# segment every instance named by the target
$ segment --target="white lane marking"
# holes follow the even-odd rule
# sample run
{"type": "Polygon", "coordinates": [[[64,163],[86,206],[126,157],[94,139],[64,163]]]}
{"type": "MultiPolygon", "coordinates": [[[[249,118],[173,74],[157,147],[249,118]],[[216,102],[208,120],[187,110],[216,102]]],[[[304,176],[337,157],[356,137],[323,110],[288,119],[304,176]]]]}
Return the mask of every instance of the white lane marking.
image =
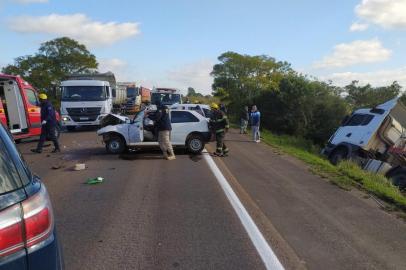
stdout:
{"type": "Polygon", "coordinates": [[[247,211],[218,167],[210,155],[208,155],[205,149],[203,156],[217,180],[227,197],[237,215],[261,258],[264,263],[267,270],[284,270],[284,268],[271,248],[247,211]]]}

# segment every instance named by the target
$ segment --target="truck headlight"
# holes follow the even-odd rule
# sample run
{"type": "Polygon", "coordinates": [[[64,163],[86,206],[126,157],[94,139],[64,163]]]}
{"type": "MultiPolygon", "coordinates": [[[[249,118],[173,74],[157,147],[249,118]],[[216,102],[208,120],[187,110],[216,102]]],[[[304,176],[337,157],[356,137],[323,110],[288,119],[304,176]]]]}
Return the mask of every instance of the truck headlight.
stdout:
{"type": "Polygon", "coordinates": [[[61,119],[64,121],[70,121],[70,118],[66,116],[61,119]]]}

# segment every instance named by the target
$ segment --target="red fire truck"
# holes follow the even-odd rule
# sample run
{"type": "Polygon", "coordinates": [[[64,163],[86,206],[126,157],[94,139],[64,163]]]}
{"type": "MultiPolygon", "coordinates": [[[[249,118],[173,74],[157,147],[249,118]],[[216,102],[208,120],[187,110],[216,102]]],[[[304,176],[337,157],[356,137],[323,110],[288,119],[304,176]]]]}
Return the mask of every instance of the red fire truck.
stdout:
{"type": "MultiPolygon", "coordinates": [[[[0,122],[6,127],[8,127],[15,140],[19,140],[40,135],[41,131],[41,127],[40,110],[37,90],[27,82],[18,76],[8,75],[0,73],[0,122]]],[[[57,112],[57,120],[59,121],[60,116],[57,112]]]]}

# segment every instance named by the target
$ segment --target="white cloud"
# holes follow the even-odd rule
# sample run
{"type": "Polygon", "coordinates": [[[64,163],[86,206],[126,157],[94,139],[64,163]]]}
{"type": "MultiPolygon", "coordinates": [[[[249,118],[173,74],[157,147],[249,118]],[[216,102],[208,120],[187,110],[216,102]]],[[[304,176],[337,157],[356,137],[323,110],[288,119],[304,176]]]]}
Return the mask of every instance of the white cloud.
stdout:
{"type": "Polygon", "coordinates": [[[93,21],[84,14],[73,14],[69,15],[51,14],[51,15],[35,17],[33,16],[20,16],[12,18],[8,21],[9,28],[17,32],[24,33],[34,33],[47,34],[57,36],[67,36],[75,39],[91,47],[97,47],[110,45],[118,41],[138,35],[140,32],[138,23],[129,22],[125,23],[109,22],[105,23],[96,21],[93,21]]]}
{"type": "Polygon", "coordinates": [[[336,68],[343,67],[360,64],[366,64],[370,63],[381,62],[389,59],[392,53],[391,51],[383,47],[382,43],[377,39],[373,39],[371,40],[360,40],[354,41],[350,43],[345,43],[339,44],[335,46],[332,54],[325,57],[322,60],[315,63],[313,67],[320,68],[336,68]]]}
{"type": "Polygon", "coordinates": [[[375,24],[385,28],[391,28],[406,29],[406,0],[363,0],[360,4],[356,6],[355,11],[358,17],[375,24]]]}
{"type": "Polygon", "coordinates": [[[99,65],[98,71],[102,73],[110,71],[114,73],[117,81],[135,81],[136,75],[135,77],[134,70],[129,65],[126,61],[116,58],[112,58],[108,59],[104,58],[98,59],[99,65]]]}
{"type": "Polygon", "coordinates": [[[404,67],[395,69],[387,70],[383,70],[368,72],[359,73],[355,72],[350,72],[334,73],[330,75],[325,76],[320,79],[325,80],[330,80],[337,85],[342,86],[348,85],[354,80],[358,80],[362,84],[370,84],[374,86],[383,86],[388,85],[397,80],[401,86],[406,87],[406,66],[404,67]]]}
{"type": "Polygon", "coordinates": [[[98,68],[100,72],[104,72],[111,71],[113,72],[118,69],[123,69],[127,67],[129,65],[124,61],[120,59],[116,58],[107,59],[103,58],[99,60],[99,68],[98,68]]]}
{"type": "Polygon", "coordinates": [[[213,62],[209,60],[202,60],[197,62],[188,64],[181,67],[178,67],[172,70],[168,71],[167,82],[165,83],[171,84],[168,86],[173,86],[184,90],[189,87],[193,87],[197,91],[203,94],[212,94],[211,86],[213,82],[213,78],[210,76],[213,66],[213,62]]]}
{"type": "Polygon", "coordinates": [[[13,2],[24,4],[39,3],[46,3],[50,1],[47,0],[13,0],[13,2]]]}
{"type": "Polygon", "coordinates": [[[368,29],[369,25],[367,24],[365,24],[356,22],[354,23],[350,26],[350,30],[351,32],[364,31],[368,29]]]}

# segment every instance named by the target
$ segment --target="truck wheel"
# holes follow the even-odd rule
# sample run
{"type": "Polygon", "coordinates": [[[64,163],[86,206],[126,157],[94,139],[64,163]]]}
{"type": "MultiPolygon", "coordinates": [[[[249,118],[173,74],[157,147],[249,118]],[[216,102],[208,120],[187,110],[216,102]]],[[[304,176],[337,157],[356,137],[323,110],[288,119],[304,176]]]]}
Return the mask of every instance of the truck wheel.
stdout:
{"type": "Polygon", "coordinates": [[[76,127],[74,126],[68,126],[66,127],[68,131],[74,131],[76,127]]]}
{"type": "Polygon", "coordinates": [[[331,155],[329,156],[329,160],[333,165],[337,165],[338,164],[342,161],[347,159],[348,157],[348,150],[345,148],[341,147],[336,149],[335,149],[331,155]]]}
{"type": "Polygon", "coordinates": [[[197,154],[201,153],[204,148],[205,145],[203,137],[200,135],[194,134],[190,136],[189,137],[186,143],[186,147],[190,153],[191,152],[193,154],[197,154]]]}
{"type": "Polygon", "coordinates": [[[397,170],[392,174],[389,177],[389,178],[393,184],[393,185],[398,186],[400,190],[406,190],[406,169],[400,169],[398,170],[397,170]]]}
{"type": "Polygon", "coordinates": [[[115,136],[111,138],[110,139],[110,140],[106,142],[106,148],[109,153],[114,154],[120,154],[124,152],[126,148],[125,142],[124,141],[121,137],[115,136]]]}

